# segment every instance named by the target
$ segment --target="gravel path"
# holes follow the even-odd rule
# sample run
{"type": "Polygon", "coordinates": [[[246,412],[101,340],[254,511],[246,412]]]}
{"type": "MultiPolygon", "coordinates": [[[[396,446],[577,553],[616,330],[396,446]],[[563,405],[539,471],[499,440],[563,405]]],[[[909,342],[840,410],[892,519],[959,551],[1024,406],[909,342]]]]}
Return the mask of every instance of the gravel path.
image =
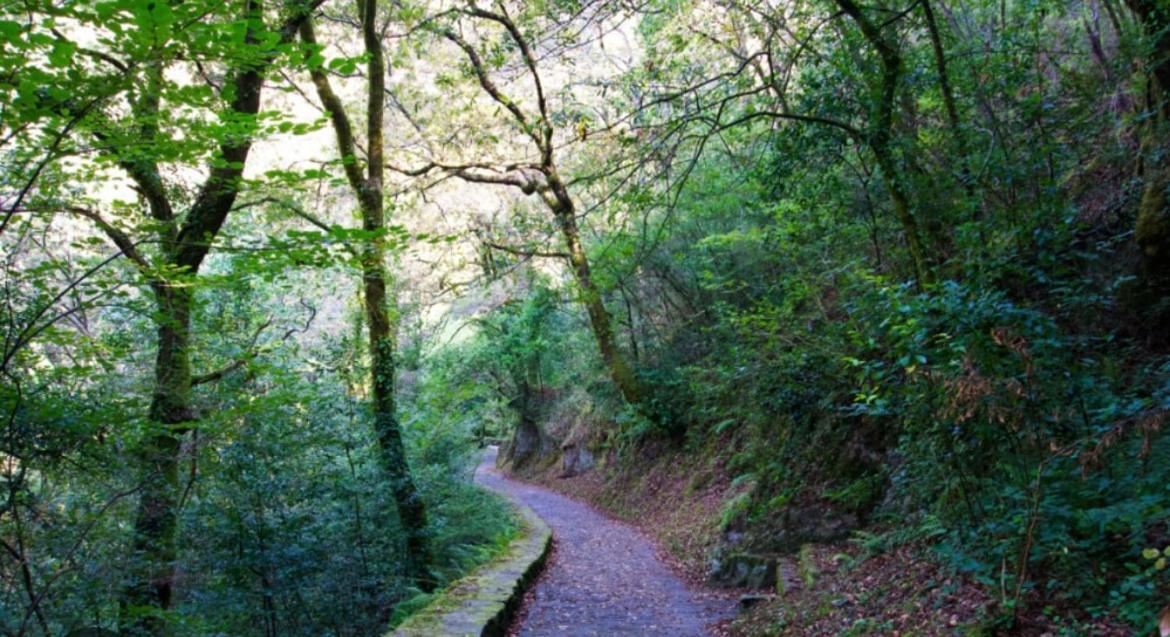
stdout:
{"type": "Polygon", "coordinates": [[[676,637],[704,637],[710,634],[705,627],[733,615],[733,603],[721,596],[707,595],[689,589],[657,556],[653,544],[633,528],[602,516],[586,505],[539,487],[504,478],[494,467],[495,452],[491,450],[477,472],[476,482],[531,507],[552,529],[556,547],[545,573],[538,581],[517,633],[523,637],[663,636],[676,637]]]}

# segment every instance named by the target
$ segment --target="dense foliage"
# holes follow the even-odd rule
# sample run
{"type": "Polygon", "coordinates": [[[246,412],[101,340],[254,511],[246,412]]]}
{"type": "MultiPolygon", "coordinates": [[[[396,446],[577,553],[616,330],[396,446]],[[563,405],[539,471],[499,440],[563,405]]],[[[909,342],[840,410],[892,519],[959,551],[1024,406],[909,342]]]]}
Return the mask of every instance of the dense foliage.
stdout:
{"type": "MultiPolygon", "coordinates": [[[[1159,63],[1166,15],[1158,9],[1136,15],[1113,3],[977,4],[875,8],[816,2],[713,6],[665,3],[639,23],[647,58],[623,77],[616,100],[635,112],[636,141],[628,139],[601,176],[588,162],[579,167],[587,202],[596,197],[610,217],[594,222],[590,254],[626,355],[633,358],[647,397],[635,408],[616,409],[605,388],[592,392],[604,421],[593,444],[613,450],[670,439],[703,456],[717,440],[737,483],[753,485],[749,498],[729,503],[725,524],[740,530],[782,527],[764,549],[795,550],[805,541],[833,539],[786,523],[811,516],[842,522],[834,530],[897,520],[888,542],[925,541],[941,560],[994,590],[999,608],[988,609],[989,625],[1010,629],[1026,607],[1074,633],[1089,629],[1076,622],[1109,616],[1147,635],[1166,599],[1165,563],[1149,557],[1169,544],[1170,486],[1164,420],[1170,397],[1164,278],[1133,233],[1162,155],[1141,154],[1161,128],[1159,84],[1144,71],[1159,63]]],[[[585,362],[564,351],[545,430],[568,435],[557,418],[602,361],[585,362]]],[[[514,331],[484,330],[486,352],[507,351],[538,326],[504,307],[497,318],[514,331]]]]}
{"type": "Polygon", "coordinates": [[[264,78],[305,68],[295,25],[323,3],[290,2],[266,12],[257,4],[129,2],[4,4],[3,8],[3,236],[3,442],[0,448],[0,634],[58,635],[117,629],[119,634],[373,635],[425,601],[424,590],[452,580],[500,550],[514,531],[508,505],[470,485],[476,458],[470,421],[448,421],[423,399],[444,391],[425,375],[414,380],[404,435],[413,463],[400,457],[388,469],[386,437],[369,409],[373,363],[360,299],[351,284],[362,265],[353,246],[377,242],[389,253],[415,241],[400,225],[355,230],[322,222],[296,199],[298,185],[317,179],[330,200],[349,208],[328,170],[269,166],[257,176],[243,174],[251,145],[281,134],[292,140],[321,127],[258,106],[264,78]],[[416,504],[428,503],[427,538],[439,547],[418,574],[400,497],[403,471],[417,484],[416,504]],[[325,227],[306,230],[293,222],[307,217],[325,227]]]}
{"type": "Polygon", "coordinates": [[[1170,589],[1170,441],[1163,430],[1170,403],[1170,211],[1170,9],[1155,0],[855,3],[851,0],[579,2],[304,2],[5,2],[0,12],[0,243],[3,247],[0,473],[0,632],[55,635],[92,625],[140,634],[376,634],[507,539],[512,527],[504,506],[469,485],[475,445],[502,437],[514,469],[564,456],[566,471],[584,470],[598,458],[630,467],[665,446],[719,459],[743,494],[727,504],[722,524],[772,553],[856,533],[873,547],[913,543],[992,594],[985,627],[1011,632],[1043,618],[1047,628],[1081,635],[1096,621],[1150,635],[1170,589]]]}

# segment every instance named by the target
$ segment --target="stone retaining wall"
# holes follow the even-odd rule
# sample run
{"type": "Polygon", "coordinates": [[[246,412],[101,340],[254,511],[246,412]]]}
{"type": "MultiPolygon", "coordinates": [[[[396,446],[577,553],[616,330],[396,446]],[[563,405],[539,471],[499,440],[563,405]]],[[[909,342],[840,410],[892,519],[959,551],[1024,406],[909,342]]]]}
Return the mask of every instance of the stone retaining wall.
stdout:
{"type": "Polygon", "coordinates": [[[529,583],[539,574],[551,545],[551,531],[545,522],[530,509],[522,505],[516,504],[522,523],[519,536],[509,545],[506,553],[452,584],[423,609],[412,615],[401,625],[386,637],[503,637],[529,583]]]}

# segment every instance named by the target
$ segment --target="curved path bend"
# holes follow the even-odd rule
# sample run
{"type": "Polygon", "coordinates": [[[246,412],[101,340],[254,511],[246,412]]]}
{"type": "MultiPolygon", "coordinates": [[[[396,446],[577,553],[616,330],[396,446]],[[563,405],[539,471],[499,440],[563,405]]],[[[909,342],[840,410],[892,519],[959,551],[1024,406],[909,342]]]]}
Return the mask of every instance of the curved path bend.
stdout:
{"type": "Polygon", "coordinates": [[[551,528],[557,546],[543,576],[539,580],[516,633],[522,637],[600,637],[619,636],[708,637],[710,625],[734,616],[734,603],[721,596],[705,594],[692,590],[659,559],[652,543],[632,527],[604,517],[586,505],[540,487],[505,478],[494,468],[495,452],[490,450],[476,474],[476,482],[533,509],[551,528]]]}

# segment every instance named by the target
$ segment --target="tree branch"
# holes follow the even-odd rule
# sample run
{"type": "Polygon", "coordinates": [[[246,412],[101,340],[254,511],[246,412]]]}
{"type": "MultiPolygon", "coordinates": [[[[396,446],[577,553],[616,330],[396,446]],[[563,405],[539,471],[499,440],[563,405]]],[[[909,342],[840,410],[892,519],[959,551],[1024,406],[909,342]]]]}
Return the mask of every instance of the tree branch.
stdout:
{"type": "Polygon", "coordinates": [[[268,319],[264,323],[260,325],[251,338],[246,352],[241,356],[226,366],[218,370],[205,374],[192,376],[191,385],[196,386],[220,380],[221,378],[234,371],[241,368],[256,357],[259,352],[256,348],[256,344],[262,332],[272,324],[272,319],[268,319]]]}
{"type": "Polygon", "coordinates": [[[151,270],[151,264],[137,249],[135,242],[127,235],[104,219],[99,213],[93,210],[77,206],[69,206],[65,210],[89,219],[106,235],[125,256],[143,271],[151,270]]]}
{"type": "MultiPolygon", "coordinates": [[[[328,76],[321,67],[310,67],[310,75],[319,99],[329,116],[334,131],[346,177],[352,189],[356,192],[361,192],[366,185],[357,154],[353,128],[342,102],[333,89],[328,76]]],[[[312,49],[321,48],[316,38],[315,30],[312,19],[307,19],[302,24],[299,31],[301,40],[312,49]]],[[[306,51],[306,57],[310,55],[312,51],[306,51]]]]}
{"type": "Polygon", "coordinates": [[[489,241],[484,244],[491,248],[519,256],[530,257],[562,258],[567,259],[571,256],[565,252],[530,251],[489,241]]]}
{"type": "Polygon", "coordinates": [[[542,136],[536,132],[527,117],[515,102],[508,97],[497,87],[488,74],[486,67],[475,48],[463,38],[450,29],[439,29],[438,33],[455,44],[465,52],[480,85],[492,99],[506,108],[520,126],[523,132],[535,142],[544,155],[545,148],[542,136]]]}
{"type": "MultiPolygon", "coordinates": [[[[273,203],[290,212],[295,216],[304,220],[321,230],[327,233],[335,232],[336,226],[328,224],[322,219],[311,213],[303,208],[295,202],[290,200],[282,200],[274,198],[264,198],[266,202],[273,203]]],[[[347,241],[342,244],[345,250],[354,256],[358,255],[358,250],[347,241]]]]}
{"type": "MultiPolygon", "coordinates": [[[[178,236],[178,252],[175,259],[177,265],[195,272],[210,249],[208,238],[218,233],[234,203],[254,134],[250,131],[223,142],[215,159],[178,236]]],[[[260,61],[235,69],[231,81],[234,97],[227,111],[234,116],[251,119],[259,112],[261,91],[264,73],[276,59],[280,50],[278,46],[270,46],[262,52],[260,61]]],[[[324,0],[290,0],[284,4],[288,15],[278,30],[280,44],[287,44],[295,38],[301,25],[324,0]]],[[[263,8],[260,0],[246,0],[245,13],[257,21],[263,20],[263,8]]],[[[244,40],[255,46],[259,41],[258,35],[250,26],[244,40]]]]}
{"type": "Polygon", "coordinates": [[[542,135],[543,143],[537,142],[543,156],[547,163],[551,161],[553,129],[548,114],[547,102],[535,58],[527,42],[516,25],[506,13],[499,14],[484,10],[473,5],[463,11],[468,15],[485,19],[498,23],[506,29],[513,41],[517,46],[534,82],[542,127],[542,135]]]}

